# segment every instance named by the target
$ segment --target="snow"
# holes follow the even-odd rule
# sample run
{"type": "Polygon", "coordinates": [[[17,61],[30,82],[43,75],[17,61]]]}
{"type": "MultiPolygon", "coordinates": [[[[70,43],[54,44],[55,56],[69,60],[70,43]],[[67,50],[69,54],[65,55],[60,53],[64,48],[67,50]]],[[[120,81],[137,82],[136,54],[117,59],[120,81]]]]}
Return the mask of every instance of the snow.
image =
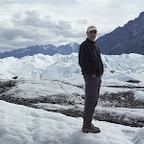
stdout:
{"type": "Polygon", "coordinates": [[[136,100],[143,101],[144,101],[144,91],[136,91],[134,96],[136,100]]]}
{"type": "Polygon", "coordinates": [[[136,135],[134,136],[133,140],[134,144],[144,144],[144,126],[142,129],[138,131],[136,135]]]}
{"type": "Polygon", "coordinates": [[[75,93],[76,91],[78,94],[82,94],[84,93],[83,90],[75,86],[58,81],[42,80],[43,81],[35,80],[22,80],[24,81],[18,80],[18,84],[17,87],[10,88],[12,89],[7,92],[7,95],[13,95],[15,97],[29,98],[33,98],[42,96],[45,97],[55,95],[60,95],[64,94],[71,95],[75,93]]]}
{"type": "Polygon", "coordinates": [[[102,132],[98,134],[85,134],[81,132],[81,130],[82,118],[75,118],[66,116],[62,114],[60,114],[49,112],[42,110],[30,108],[23,106],[12,104],[2,101],[0,101],[0,116],[1,114],[0,121],[0,143],[3,144],[26,144],[24,143],[31,144],[75,144],[89,144],[87,143],[96,144],[133,144],[133,143],[128,135],[137,131],[136,128],[129,127],[105,122],[95,121],[93,123],[98,126],[99,126],[102,132]]]}
{"type": "MultiPolygon", "coordinates": [[[[93,123],[101,129],[101,133],[97,134],[85,134],[81,132],[82,121],[82,117],[75,118],[58,113],[50,112],[40,109],[36,109],[10,103],[0,100],[0,144],[89,144],[144,144],[144,128],[131,127],[102,121],[93,120],[93,123]]],[[[0,96],[5,95],[10,95],[16,98],[33,98],[46,97],[51,98],[55,96],[60,99],[64,96],[64,98],[69,99],[75,102],[75,105],[71,105],[65,104],[66,105],[46,103],[33,104],[41,108],[55,110],[61,109],[65,110],[71,108],[77,107],[79,109],[83,110],[83,104],[84,100],[80,97],[84,95],[84,83],[78,63],[77,53],[73,53],[70,55],[62,55],[58,54],[51,56],[39,54],[32,56],[27,56],[20,59],[11,57],[2,59],[0,59],[0,77],[1,81],[13,80],[11,77],[18,76],[16,86],[5,92],[0,94],[0,96]]],[[[144,55],[133,54],[111,55],[102,55],[103,63],[104,61],[105,71],[102,80],[101,94],[125,92],[129,92],[130,91],[134,93],[134,99],[143,102],[144,100],[144,55]],[[134,81],[139,81],[136,83],[128,82],[129,80],[134,81]]],[[[95,111],[108,112],[112,115],[116,116],[120,115],[127,121],[133,118],[142,120],[143,122],[144,116],[143,117],[144,109],[121,108],[109,107],[102,107],[100,102],[95,111]]]]}

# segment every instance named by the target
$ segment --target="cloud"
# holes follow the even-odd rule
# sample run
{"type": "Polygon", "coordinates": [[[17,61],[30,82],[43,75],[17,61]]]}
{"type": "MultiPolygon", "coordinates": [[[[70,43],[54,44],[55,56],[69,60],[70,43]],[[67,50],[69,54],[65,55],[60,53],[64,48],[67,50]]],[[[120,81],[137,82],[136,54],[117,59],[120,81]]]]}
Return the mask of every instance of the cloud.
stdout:
{"type": "Polygon", "coordinates": [[[63,17],[57,18],[57,15],[53,14],[45,14],[41,15],[38,11],[34,10],[30,10],[26,11],[20,11],[15,14],[12,19],[13,25],[16,26],[22,27],[24,29],[33,29],[41,31],[43,29],[45,29],[47,31],[52,32],[56,34],[60,33],[61,34],[67,34],[63,32],[73,31],[72,30],[72,24],[73,22],[63,17]]]}
{"type": "Polygon", "coordinates": [[[43,1],[35,0],[36,1],[28,0],[0,0],[0,11],[1,15],[0,24],[1,29],[0,30],[0,51],[11,50],[17,48],[25,47],[30,45],[41,44],[47,44],[51,43],[55,45],[59,45],[67,43],[74,41],[80,43],[86,38],[85,31],[88,25],[96,25],[98,29],[98,37],[99,37],[113,30],[118,26],[122,26],[130,20],[136,18],[143,9],[144,2],[143,0],[135,1],[131,2],[130,0],[125,1],[123,0],[104,0],[98,1],[92,0],[86,1],[88,0],[76,0],[72,1],[66,0],[59,1],[55,0],[51,1],[52,0],[41,0],[43,1]]]}
{"type": "Polygon", "coordinates": [[[15,3],[17,1],[15,0],[1,0],[0,3],[1,7],[3,5],[12,4],[10,3],[15,3]]]}
{"type": "MultiPolygon", "coordinates": [[[[12,47],[8,47],[7,50],[9,50],[13,47],[18,48],[30,45],[41,44],[45,44],[52,43],[56,45],[59,45],[63,43],[68,43],[72,41],[77,41],[77,38],[83,37],[83,33],[79,33],[79,29],[73,27],[73,24],[77,22],[77,21],[67,20],[65,17],[59,16],[53,13],[50,13],[44,14],[37,10],[20,10],[15,13],[10,18],[5,21],[8,24],[1,27],[1,32],[0,34],[1,38],[0,40],[1,44],[0,46],[2,47],[7,45],[12,47]]],[[[80,21],[84,21],[84,18],[78,20],[78,24],[80,21]]],[[[4,49],[6,51],[6,47],[5,46],[4,49]]]]}
{"type": "Polygon", "coordinates": [[[64,5],[73,5],[77,4],[77,0],[71,0],[73,1],[67,0],[60,0],[62,1],[54,0],[40,0],[42,1],[38,0],[1,0],[0,3],[1,4],[8,4],[12,3],[25,4],[44,4],[55,5],[53,6],[58,5],[58,6],[61,5],[63,6],[64,5]]]}

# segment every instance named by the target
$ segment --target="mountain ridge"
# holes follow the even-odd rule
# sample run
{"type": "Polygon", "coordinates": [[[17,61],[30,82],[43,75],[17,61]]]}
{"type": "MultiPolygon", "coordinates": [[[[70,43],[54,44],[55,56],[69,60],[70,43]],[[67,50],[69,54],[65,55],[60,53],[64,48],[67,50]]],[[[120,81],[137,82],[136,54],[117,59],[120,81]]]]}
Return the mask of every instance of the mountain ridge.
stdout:
{"type": "Polygon", "coordinates": [[[68,55],[72,53],[73,52],[78,52],[79,48],[79,44],[77,43],[72,42],[65,45],[61,45],[59,46],[58,47],[52,44],[42,45],[35,45],[29,46],[25,48],[22,48],[18,49],[8,52],[9,51],[2,53],[0,53],[0,58],[10,57],[12,56],[16,58],[21,58],[25,56],[32,56],[39,53],[46,55],[50,55],[51,56],[57,53],[64,55],[68,55]]]}
{"type": "Polygon", "coordinates": [[[112,54],[133,53],[144,54],[144,12],[142,12],[138,17],[133,20],[128,21],[123,27],[118,27],[110,33],[106,34],[98,39],[97,38],[97,43],[98,43],[101,49],[101,51],[103,54],[107,54],[114,55],[112,54]]]}
{"type": "MultiPolygon", "coordinates": [[[[101,37],[99,37],[96,41],[98,44],[101,50],[102,54],[115,55],[119,55],[124,53],[128,54],[131,53],[144,54],[144,12],[141,12],[138,17],[133,20],[128,21],[123,27],[118,27],[111,32],[106,34],[101,37]]],[[[64,55],[68,55],[74,52],[78,53],[79,49],[79,44],[75,42],[72,42],[64,45],[56,46],[52,44],[42,45],[37,45],[29,46],[25,48],[18,49],[8,52],[0,53],[0,58],[10,57],[21,58],[28,55],[31,56],[32,56],[39,53],[46,55],[51,55],[51,56],[57,53],[64,55]]]]}

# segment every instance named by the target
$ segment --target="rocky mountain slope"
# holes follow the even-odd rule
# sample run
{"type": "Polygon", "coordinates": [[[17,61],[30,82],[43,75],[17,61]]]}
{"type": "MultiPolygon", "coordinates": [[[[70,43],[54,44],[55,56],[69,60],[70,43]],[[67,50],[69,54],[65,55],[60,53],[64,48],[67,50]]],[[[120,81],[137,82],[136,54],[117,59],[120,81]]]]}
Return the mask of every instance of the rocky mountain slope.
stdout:
{"type": "Polygon", "coordinates": [[[99,45],[103,54],[109,54],[111,55],[116,54],[129,53],[133,53],[144,54],[144,12],[142,12],[139,16],[139,17],[135,19],[130,21],[122,27],[119,27],[117,28],[113,31],[112,32],[105,35],[101,37],[97,40],[97,42],[99,45]]]}

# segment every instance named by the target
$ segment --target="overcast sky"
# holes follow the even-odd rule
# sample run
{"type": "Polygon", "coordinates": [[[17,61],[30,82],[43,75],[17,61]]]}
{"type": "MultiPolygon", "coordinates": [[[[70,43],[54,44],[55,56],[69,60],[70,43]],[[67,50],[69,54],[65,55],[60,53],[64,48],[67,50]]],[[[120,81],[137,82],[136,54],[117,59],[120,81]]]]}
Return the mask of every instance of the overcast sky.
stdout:
{"type": "Polygon", "coordinates": [[[85,33],[86,29],[89,25],[94,25],[98,28],[98,33],[97,38],[113,30],[119,26],[123,26],[125,24],[130,20],[132,20],[139,16],[139,15],[144,9],[144,0],[0,0],[0,52],[10,51],[14,49],[26,47],[26,46],[40,44],[38,45],[53,44],[57,46],[68,43],[73,42],[81,43],[86,37],[85,33]]]}

